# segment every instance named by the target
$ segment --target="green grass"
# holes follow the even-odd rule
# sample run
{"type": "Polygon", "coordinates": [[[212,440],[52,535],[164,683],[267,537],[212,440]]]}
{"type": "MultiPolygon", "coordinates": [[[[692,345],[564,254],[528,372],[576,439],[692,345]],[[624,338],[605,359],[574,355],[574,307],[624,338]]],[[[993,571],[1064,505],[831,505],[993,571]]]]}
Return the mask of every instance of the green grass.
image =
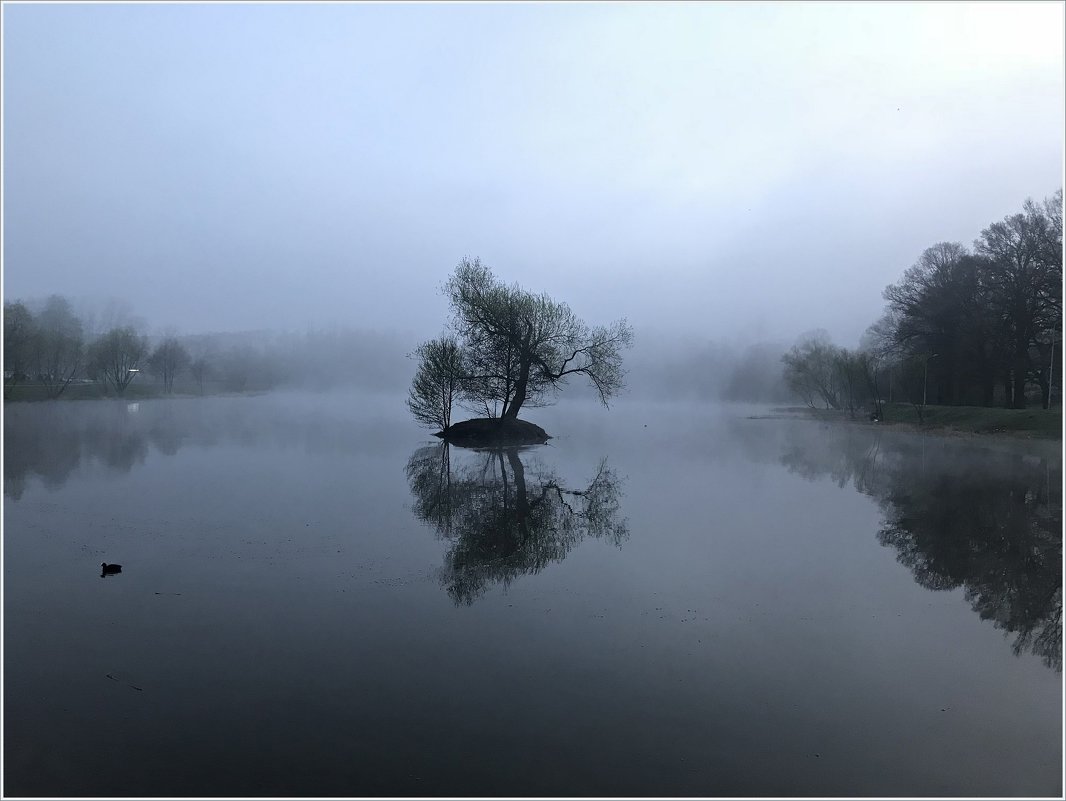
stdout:
{"type": "MultiPolygon", "coordinates": [[[[83,384],[79,383],[70,383],[59,397],[60,400],[83,400],[116,397],[113,392],[109,394],[102,383],[83,384]]],[[[39,384],[24,383],[4,387],[4,401],[39,401],[49,399],[45,388],[39,384]]],[[[135,382],[128,386],[123,398],[127,400],[137,400],[162,396],[162,388],[156,384],[151,383],[139,384],[135,382]]]]}
{"type": "MultiPolygon", "coordinates": [[[[947,406],[930,406],[925,407],[923,428],[939,428],[971,433],[1009,433],[1048,438],[1062,438],[1062,408],[1047,410],[1038,407],[1020,410],[991,407],[947,406]]],[[[886,422],[898,422],[918,423],[918,411],[911,405],[893,404],[885,409],[886,422]]]]}
{"type": "MultiPolygon", "coordinates": [[[[923,420],[920,426],[918,411],[913,405],[896,403],[883,405],[885,418],[880,424],[868,421],[867,413],[856,413],[855,422],[864,425],[894,425],[913,426],[922,430],[976,434],[999,434],[1042,439],[1061,439],[1063,422],[1062,407],[1057,407],[1049,411],[1039,407],[1017,410],[993,407],[949,406],[930,405],[925,407],[923,420]]],[[[804,407],[784,407],[774,411],[803,414],[825,421],[851,421],[846,411],[804,407]]]]}

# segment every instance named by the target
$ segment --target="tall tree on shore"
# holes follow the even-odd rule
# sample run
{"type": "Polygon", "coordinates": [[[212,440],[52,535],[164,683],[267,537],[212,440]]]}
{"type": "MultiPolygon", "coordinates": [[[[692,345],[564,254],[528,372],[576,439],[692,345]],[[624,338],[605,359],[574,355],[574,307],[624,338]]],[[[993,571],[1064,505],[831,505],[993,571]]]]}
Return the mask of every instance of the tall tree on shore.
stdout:
{"type": "Polygon", "coordinates": [[[81,369],[85,350],[82,324],[75,315],[68,300],[62,296],[54,295],[49,298],[36,318],[35,333],[32,339],[31,362],[35,376],[45,388],[47,396],[54,399],[59,397],[81,369]]]}
{"type": "Polygon", "coordinates": [[[929,247],[899,281],[885,289],[886,313],[868,333],[875,350],[881,354],[890,392],[907,376],[920,373],[923,400],[928,391],[929,401],[945,404],[994,404],[998,385],[1004,386],[1003,403],[1020,409],[1026,405],[1028,387],[1038,382],[1044,407],[1049,403],[1053,379],[1062,380],[1053,367],[1061,353],[1062,305],[1062,190],[1041,202],[1026,201],[1023,210],[985,228],[970,254],[960,243],[946,242],[929,247]]]}
{"type": "Polygon", "coordinates": [[[175,336],[166,336],[157,346],[148,359],[149,370],[162,379],[164,386],[164,392],[172,394],[175,377],[189,366],[191,360],[188,352],[175,336]]]}
{"type": "Polygon", "coordinates": [[[89,361],[90,369],[100,376],[113,388],[117,395],[122,396],[141,369],[147,358],[149,350],[147,338],[139,334],[130,326],[112,329],[95,341],[89,348],[89,361]]]}
{"type": "Polygon", "coordinates": [[[916,264],[907,270],[901,280],[883,291],[895,326],[890,335],[897,352],[911,356],[936,357],[935,394],[939,403],[960,403],[966,386],[979,382],[986,385],[987,402],[991,402],[991,387],[996,373],[988,361],[1000,334],[996,323],[988,318],[982,277],[987,268],[983,259],[970,255],[960,243],[943,242],[925,250],[916,264]]]}
{"type": "Polygon", "coordinates": [[[35,334],[35,322],[32,314],[22,302],[5,302],[4,309],[3,357],[5,374],[4,379],[5,396],[11,387],[28,376],[31,370],[30,362],[32,345],[35,334]]]}
{"type": "Polygon", "coordinates": [[[782,356],[785,381],[812,409],[817,401],[824,403],[826,409],[841,409],[841,387],[839,366],[843,350],[830,342],[827,332],[818,330],[804,335],[799,343],[782,356]]]}
{"type": "Polygon", "coordinates": [[[1042,205],[1027,200],[1023,213],[1011,215],[985,229],[975,244],[976,251],[988,259],[987,280],[990,304],[1006,327],[1012,377],[1012,404],[1014,408],[1026,408],[1025,386],[1031,366],[1030,347],[1045,341],[1061,326],[1062,254],[1061,191],[1042,205]]]}

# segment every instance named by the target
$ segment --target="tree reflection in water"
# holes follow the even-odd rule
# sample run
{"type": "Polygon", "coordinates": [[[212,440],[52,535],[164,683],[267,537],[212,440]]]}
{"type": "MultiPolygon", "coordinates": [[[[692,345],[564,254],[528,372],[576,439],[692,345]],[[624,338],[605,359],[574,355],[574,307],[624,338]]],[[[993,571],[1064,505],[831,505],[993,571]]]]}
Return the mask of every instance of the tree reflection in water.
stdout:
{"type": "Polygon", "coordinates": [[[1047,447],[1040,456],[1007,447],[982,447],[938,438],[863,431],[849,426],[811,432],[811,427],[795,426],[780,460],[792,471],[811,480],[829,475],[841,488],[851,482],[857,490],[876,499],[884,515],[878,542],[897,551],[897,560],[908,568],[921,586],[933,590],[964,589],[966,599],[981,617],[1014,636],[1013,652],[1031,651],[1057,672],[1062,670],[1062,460],[1047,447]]]}
{"type": "Polygon", "coordinates": [[[561,561],[585,537],[601,538],[619,547],[628,537],[627,522],[619,517],[620,480],[603,460],[592,480],[580,489],[569,489],[555,473],[544,469],[532,459],[530,449],[514,448],[458,452],[454,461],[451,447],[445,443],[418,449],[408,461],[406,472],[415,501],[413,510],[420,519],[432,525],[450,545],[441,574],[441,583],[457,605],[470,605],[494,583],[506,585],[522,574],[539,572],[551,563],[561,561]]]}

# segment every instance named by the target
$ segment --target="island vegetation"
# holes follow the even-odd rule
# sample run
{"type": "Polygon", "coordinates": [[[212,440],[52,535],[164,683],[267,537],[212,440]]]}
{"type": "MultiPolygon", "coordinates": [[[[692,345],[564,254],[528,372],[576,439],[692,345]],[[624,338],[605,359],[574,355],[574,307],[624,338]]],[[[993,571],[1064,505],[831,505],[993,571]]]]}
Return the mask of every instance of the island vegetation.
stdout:
{"type": "Polygon", "coordinates": [[[542,294],[536,295],[516,285],[506,286],[480,260],[463,258],[444,288],[451,310],[450,330],[439,338],[420,345],[416,352],[418,367],[406,402],[418,423],[440,429],[436,435],[453,444],[481,445],[542,443],[550,437],[542,428],[519,418],[521,409],[549,405],[570,377],[583,376],[591,385],[604,405],[623,388],[622,351],[632,345],[633,333],[624,318],[606,326],[590,327],[573,313],[569,306],[542,294]],[[455,404],[480,416],[453,424],[452,411],[455,404]]]}

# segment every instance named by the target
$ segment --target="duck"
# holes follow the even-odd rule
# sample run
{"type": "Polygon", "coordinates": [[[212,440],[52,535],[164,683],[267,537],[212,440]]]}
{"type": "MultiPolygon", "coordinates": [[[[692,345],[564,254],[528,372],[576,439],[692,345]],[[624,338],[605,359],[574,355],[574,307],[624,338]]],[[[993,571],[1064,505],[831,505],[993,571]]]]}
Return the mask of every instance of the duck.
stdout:
{"type": "Polygon", "coordinates": [[[101,565],[102,569],[101,576],[116,574],[121,572],[122,566],[118,564],[109,564],[105,562],[101,565]]]}

